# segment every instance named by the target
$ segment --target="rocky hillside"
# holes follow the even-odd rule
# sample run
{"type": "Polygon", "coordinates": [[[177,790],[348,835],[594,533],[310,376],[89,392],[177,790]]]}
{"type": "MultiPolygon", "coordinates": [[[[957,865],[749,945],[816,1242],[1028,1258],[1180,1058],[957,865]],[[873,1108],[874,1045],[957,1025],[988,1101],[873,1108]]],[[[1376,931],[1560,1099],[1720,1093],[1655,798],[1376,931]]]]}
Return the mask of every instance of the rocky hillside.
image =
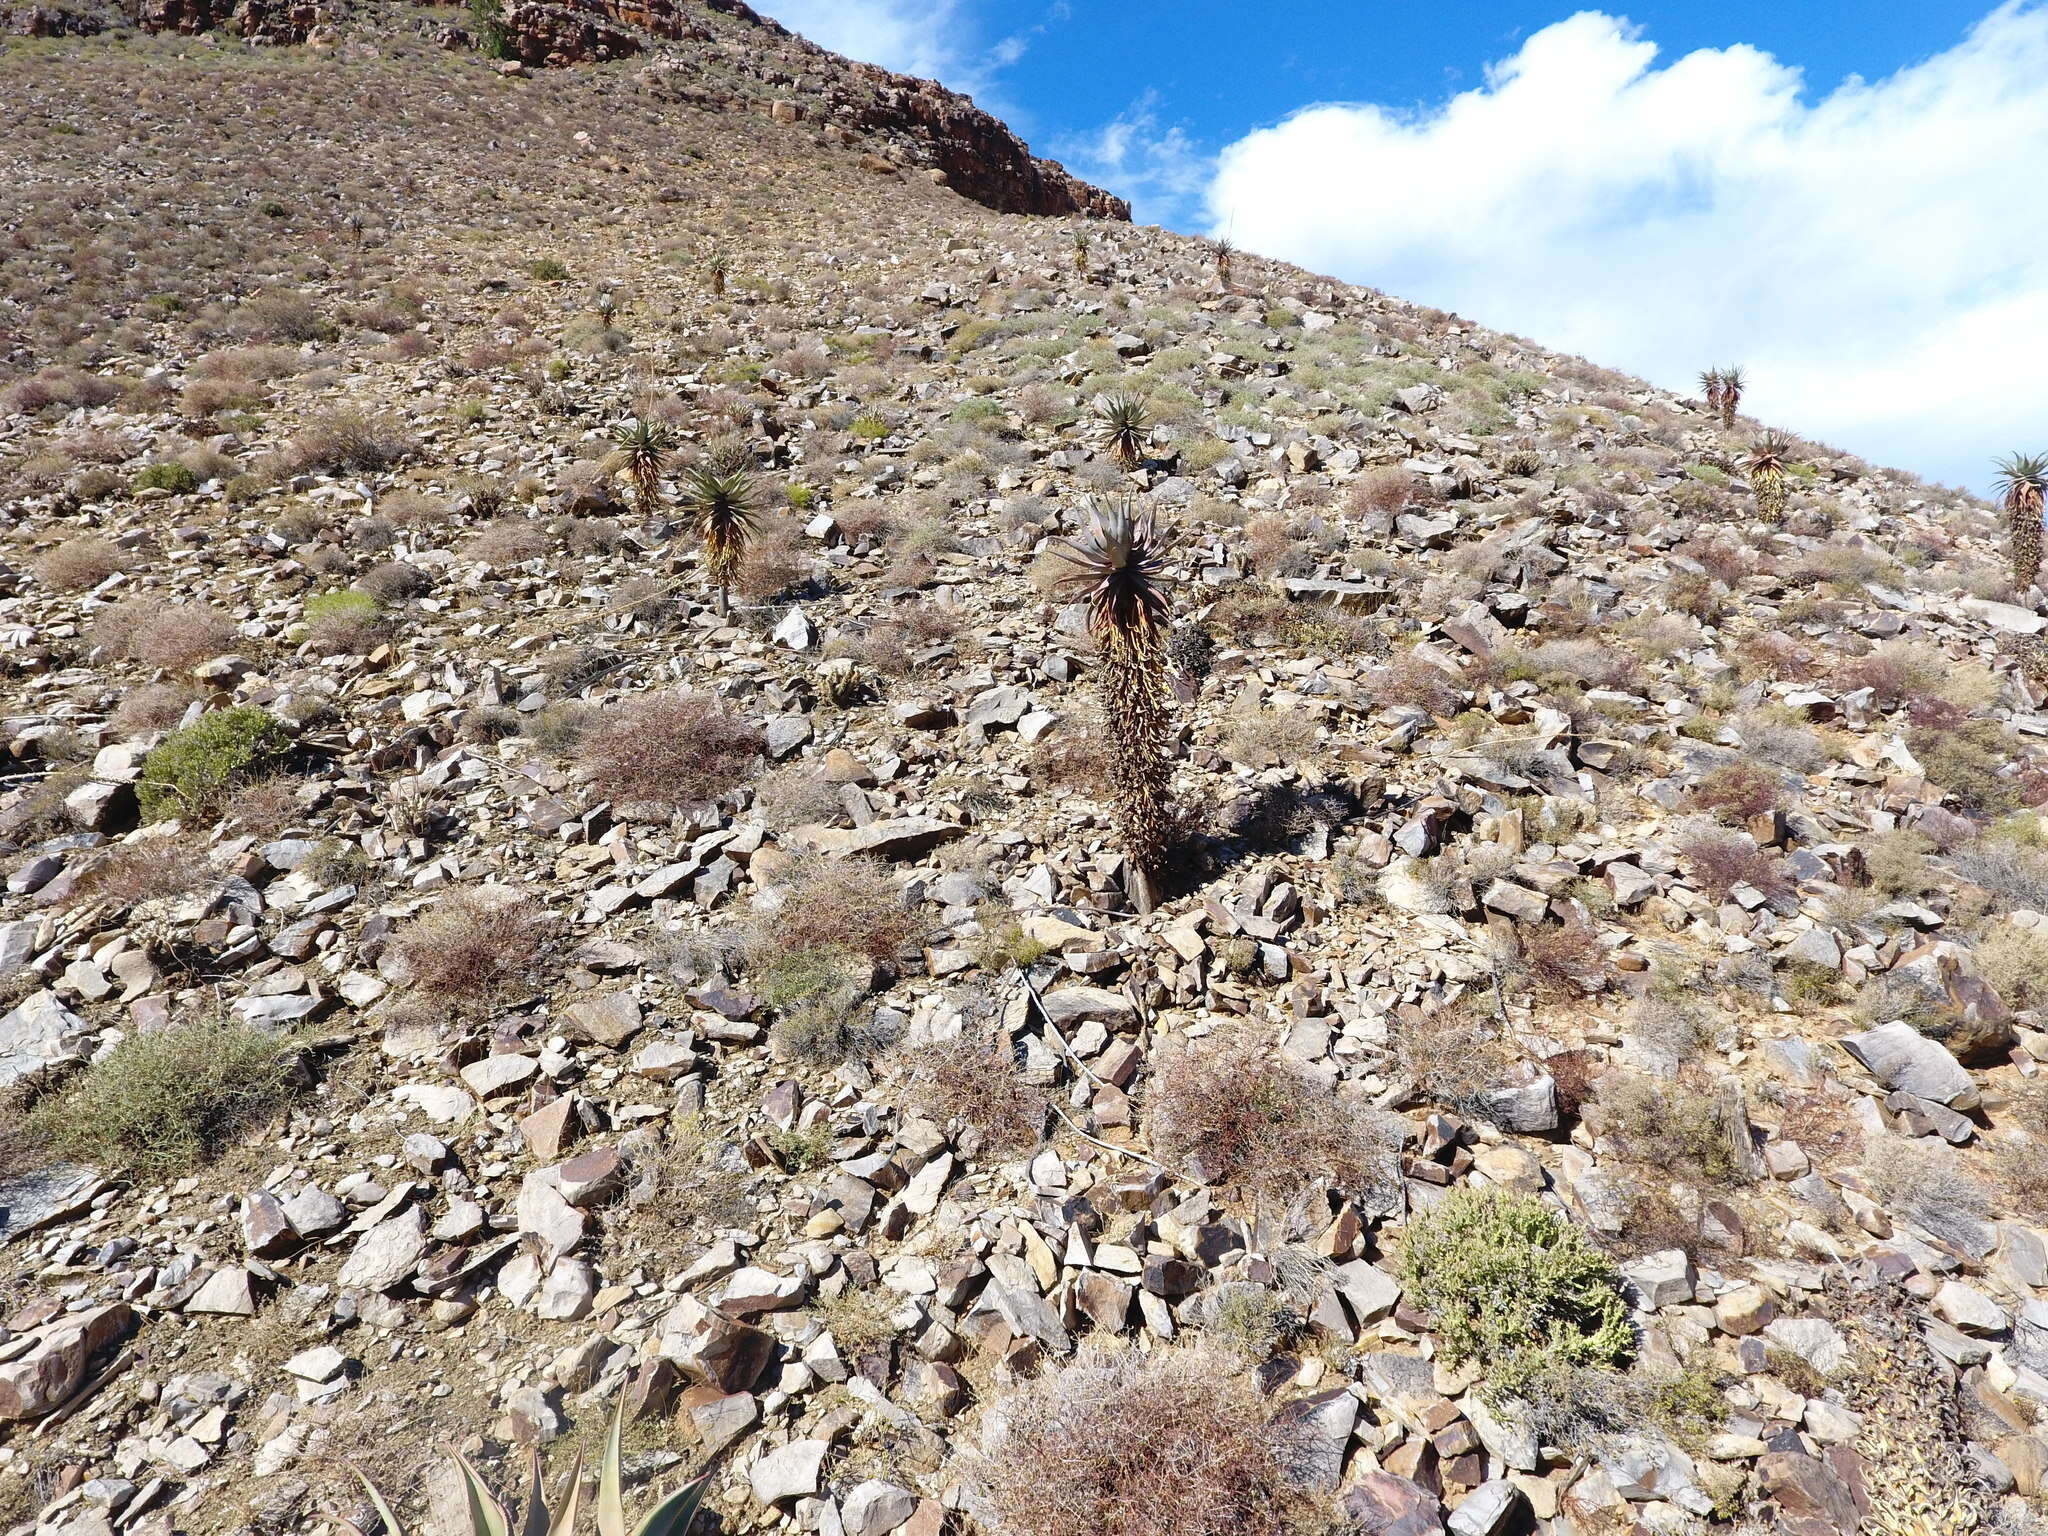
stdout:
{"type": "Polygon", "coordinates": [[[1795,439],[1780,500],[1748,478],[1760,425],[1436,311],[1115,218],[1106,199],[968,187],[912,117],[863,120],[860,100],[942,97],[830,59],[733,5],[665,30],[605,8],[634,46],[561,69],[484,57],[465,13],[366,4],[307,22],[299,42],[121,29],[6,44],[0,279],[0,1532],[374,1532],[359,1467],[414,1532],[465,1532],[454,1450],[509,1492],[535,1444],[558,1474],[622,1411],[631,1504],[710,1470],[703,1530],[1075,1536],[1243,1532],[2032,1531],[2048,1465],[2048,1039],[2038,1007],[2048,956],[2040,590],[2017,587],[1988,507],[1795,439]],[[1154,515],[1170,594],[1175,861],[1153,912],[1129,899],[1097,647],[1056,550],[1116,497],[1154,515]],[[753,533],[724,602],[694,515],[710,480],[752,503],[753,533]],[[620,435],[666,454],[636,483],[620,435]],[[1102,397],[1141,403],[1118,445],[1102,397]]]}

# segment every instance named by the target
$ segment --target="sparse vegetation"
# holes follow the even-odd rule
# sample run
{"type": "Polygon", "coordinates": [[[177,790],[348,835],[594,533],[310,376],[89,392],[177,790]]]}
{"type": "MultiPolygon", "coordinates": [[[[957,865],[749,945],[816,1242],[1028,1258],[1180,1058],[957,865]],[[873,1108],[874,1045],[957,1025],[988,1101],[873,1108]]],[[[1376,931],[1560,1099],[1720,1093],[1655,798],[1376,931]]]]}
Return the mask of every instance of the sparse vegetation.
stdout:
{"type": "Polygon", "coordinates": [[[127,1168],[148,1179],[174,1175],[221,1151],[234,1136],[274,1115],[288,1099],[299,1049],[289,1037],[227,1017],[198,1016],[130,1035],[84,1070],[75,1083],[43,1100],[30,1115],[31,1131],[66,1155],[103,1166],[127,1168]]]}
{"type": "Polygon", "coordinates": [[[1634,1340],[1613,1265],[1570,1222],[1531,1196],[1493,1189],[1458,1191],[1411,1221],[1400,1246],[1398,1269],[1413,1301],[1430,1315],[1444,1355],[1454,1363],[1470,1358],[1482,1363],[1494,1392],[1513,1397],[1543,1371],[1574,1367],[1620,1368],[1634,1353],[1634,1340]]]}
{"type": "Polygon", "coordinates": [[[137,794],[145,821],[174,817],[190,820],[217,810],[225,793],[278,766],[293,745],[291,735],[275,717],[253,706],[238,706],[201,715],[200,719],[171,733],[145,757],[137,794]]]}
{"type": "Polygon", "coordinates": [[[579,765],[595,792],[618,802],[674,809],[712,799],[741,785],[759,769],[761,733],[712,697],[696,692],[645,695],[582,739],[578,749],[579,765]]]}
{"type": "Polygon", "coordinates": [[[504,892],[457,891],[401,928],[392,938],[401,968],[410,985],[428,997],[447,1002],[481,1001],[530,979],[540,965],[543,945],[553,930],[549,919],[531,900],[504,892]]]}

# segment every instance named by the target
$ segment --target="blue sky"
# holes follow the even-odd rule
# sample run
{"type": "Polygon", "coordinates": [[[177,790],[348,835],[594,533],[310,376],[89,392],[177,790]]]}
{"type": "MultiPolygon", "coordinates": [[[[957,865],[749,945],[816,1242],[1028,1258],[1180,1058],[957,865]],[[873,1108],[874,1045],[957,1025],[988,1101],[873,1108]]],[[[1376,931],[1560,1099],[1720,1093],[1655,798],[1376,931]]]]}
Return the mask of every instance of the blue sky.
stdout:
{"type": "Polygon", "coordinates": [[[1880,461],[1981,489],[1993,454],[2048,444],[2048,200],[2035,195],[2048,152],[2048,0],[1975,3],[1646,4],[1597,10],[1517,3],[1157,0],[768,0],[763,8],[823,45],[963,88],[1075,171],[1132,198],[1139,221],[1230,235],[1242,246],[1439,307],[1680,387],[1711,363],[1744,364],[1760,417],[1880,461]]]}

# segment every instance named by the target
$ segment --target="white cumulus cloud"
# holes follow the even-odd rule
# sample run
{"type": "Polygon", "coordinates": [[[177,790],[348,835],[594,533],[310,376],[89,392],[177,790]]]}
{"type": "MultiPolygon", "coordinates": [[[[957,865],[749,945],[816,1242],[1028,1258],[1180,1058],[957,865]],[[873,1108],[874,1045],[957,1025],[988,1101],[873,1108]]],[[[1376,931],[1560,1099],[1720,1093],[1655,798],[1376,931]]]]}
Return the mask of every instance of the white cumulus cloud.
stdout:
{"type": "Polygon", "coordinates": [[[1209,223],[1247,247],[1443,308],[1677,387],[1718,362],[1745,366],[1749,406],[1763,419],[1939,480],[1983,486],[1993,454],[2048,445],[2048,200],[2039,190],[2048,158],[2048,6],[2015,0],[1993,11],[1952,48],[1876,82],[1852,79],[1816,100],[1797,69],[1747,45],[1709,49],[1661,62],[1654,42],[1623,18],[1587,11],[1538,31],[1488,72],[1484,85],[1419,114],[1354,103],[1312,105],[1223,149],[1207,190],[1209,223]]]}
{"type": "Polygon", "coordinates": [[[755,8],[821,47],[902,73],[935,80],[968,94],[987,89],[993,72],[1016,62],[1029,43],[1023,36],[1003,38],[984,50],[977,41],[978,28],[965,0],[765,0],[755,8]]]}

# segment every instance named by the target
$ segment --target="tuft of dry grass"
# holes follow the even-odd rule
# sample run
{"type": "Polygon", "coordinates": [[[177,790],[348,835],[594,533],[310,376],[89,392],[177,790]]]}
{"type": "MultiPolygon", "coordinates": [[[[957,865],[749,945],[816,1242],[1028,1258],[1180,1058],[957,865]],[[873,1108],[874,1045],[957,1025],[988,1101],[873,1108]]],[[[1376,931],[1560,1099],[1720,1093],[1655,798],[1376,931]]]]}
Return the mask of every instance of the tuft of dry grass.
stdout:
{"type": "Polygon", "coordinates": [[[715,798],[747,781],[758,770],[763,746],[760,730],[729,712],[721,701],[702,693],[678,692],[642,696],[584,737],[579,749],[580,766],[598,794],[618,802],[676,809],[715,798]]]}
{"type": "Polygon", "coordinates": [[[834,954],[890,961],[919,931],[918,917],[904,905],[902,888],[883,865],[868,859],[837,860],[811,853],[798,854],[778,882],[780,902],[756,921],[747,947],[757,964],[775,957],[805,953],[834,954]]]}
{"type": "Polygon", "coordinates": [[[1784,862],[1761,849],[1745,834],[1707,827],[1682,838],[1679,849],[1690,866],[1693,880],[1716,901],[1726,900],[1737,885],[1748,885],[1772,900],[1785,897],[1794,887],[1784,862]]]}
{"type": "Polygon", "coordinates": [[[1322,1179],[1349,1192],[1371,1193],[1398,1179],[1395,1157],[1399,1144],[1386,1117],[1371,1116],[1310,1069],[1271,1050],[1241,1028],[1162,1048],[1152,1098],[1153,1142],[1162,1158],[1210,1183],[1239,1187],[1254,1197],[1286,1198],[1305,1184],[1322,1179]]]}
{"type": "Polygon", "coordinates": [[[1554,1000],[1578,997],[1603,991],[1611,974],[1611,957],[1592,927],[1582,921],[1575,920],[1556,925],[1523,926],[1517,930],[1522,964],[1537,994],[1554,1000]]]}
{"type": "Polygon", "coordinates": [[[104,901],[123,909],[151,899],[180,896],[198,889],[213,877],[202,843],[187,837],[155,838],[115,846],[93,861],[75,879],[65,897],[65,906],[76,907],[104,901]]]}
{"type": "Polygon", "coordinates": [[[36,561],[33,568],[38,579],[56,591],[69,593],[90,589],[113,575],[130,568],[133,562],[127,553],[105,539],[88,536],[66,540],[36,561]]]}
{"type": "Polygon", "coordinates": [[[204,1017],[130,1035],[88,1068],[70,1090],[41,1100],[30,1115],[31,1132],[67,1155],[106,1166],[128,1167],[150,1176],[174,1174],[219,1151],[237,1132],[274,1114],[289,1093],[297,1048],[289,1039],[232,1019],[204,1017]]]}
{"type": "Polygon", "coordinates": [[[296,434],[282,454],[287,473],[322,472],[332,474],[379,471],[390,467],[416,452],[418,442],[402,428],[356,409],[343,407],[321,412],[296,434]]]}
{"type": "Polygon", "coordinates": [[[1093,1346],[1072,1363],[1014,1389],[994,1402],[986,1416],[973,1474],[1001,1536],[1286,1536],[1330,1529],[1327,1513],[1297,1489],[1288,1475],[1305,1451],[1272,1416],[1252,1379],[1226,1357],[1191,1348],[1166,1348],[1144,1355],[1093,1346]]]}
{"type": "Polygon", "coordinates": [[[999,1153],[1021,1151],[1036,1145],[1044,1133],[1049,1099],[1043,1091],[1023,1080],[1012,1046],[1006,1041],[987,1042],[964,1035],[934,1042],[910,1054],[905,1065],[909,1105],[941,1126],[956,1120],[978,1136],[984,1148],[999,1153]]]}
{"type": "Polygon", "coordinates": [[[227,614],[202,603],[175,604],[147,598],[135,598],[111,605],[94,620],[93,638],[111,656],[135,660],[150,666],[172,669],[185,669],[228,652],[234,646],[237,629],[227,614]]]}
{"type": "Polygon", "coordinates": [[[429,996],[449,1001],[482,999],[520,984],[538,968],[543,945],[554,928],[548,915],[525,897],[494,898],[482,892],[460,891],[443,898],[433,910],[415,918],[393,938],[400,963],[412,986],[429,996]]]}
{"type": "Polygon", "coordinates": [[[149,683],[127,690],[110,718],[110,724],[114,731],[123,736],[137,736],[170,729],[180,721],[193,701],[200,696],[192,687],[166,683],[149,683]]]}
{"type": "Polygon", "coordinates": [[[1776,776],[1767,769],[1747,760],[1738,760],[1715,769],[1704,776],[1692,792],[1692,806],[1727,818],[1746,820],[1776,809],[1780,803],[1781,788],[1776,776]]]}

